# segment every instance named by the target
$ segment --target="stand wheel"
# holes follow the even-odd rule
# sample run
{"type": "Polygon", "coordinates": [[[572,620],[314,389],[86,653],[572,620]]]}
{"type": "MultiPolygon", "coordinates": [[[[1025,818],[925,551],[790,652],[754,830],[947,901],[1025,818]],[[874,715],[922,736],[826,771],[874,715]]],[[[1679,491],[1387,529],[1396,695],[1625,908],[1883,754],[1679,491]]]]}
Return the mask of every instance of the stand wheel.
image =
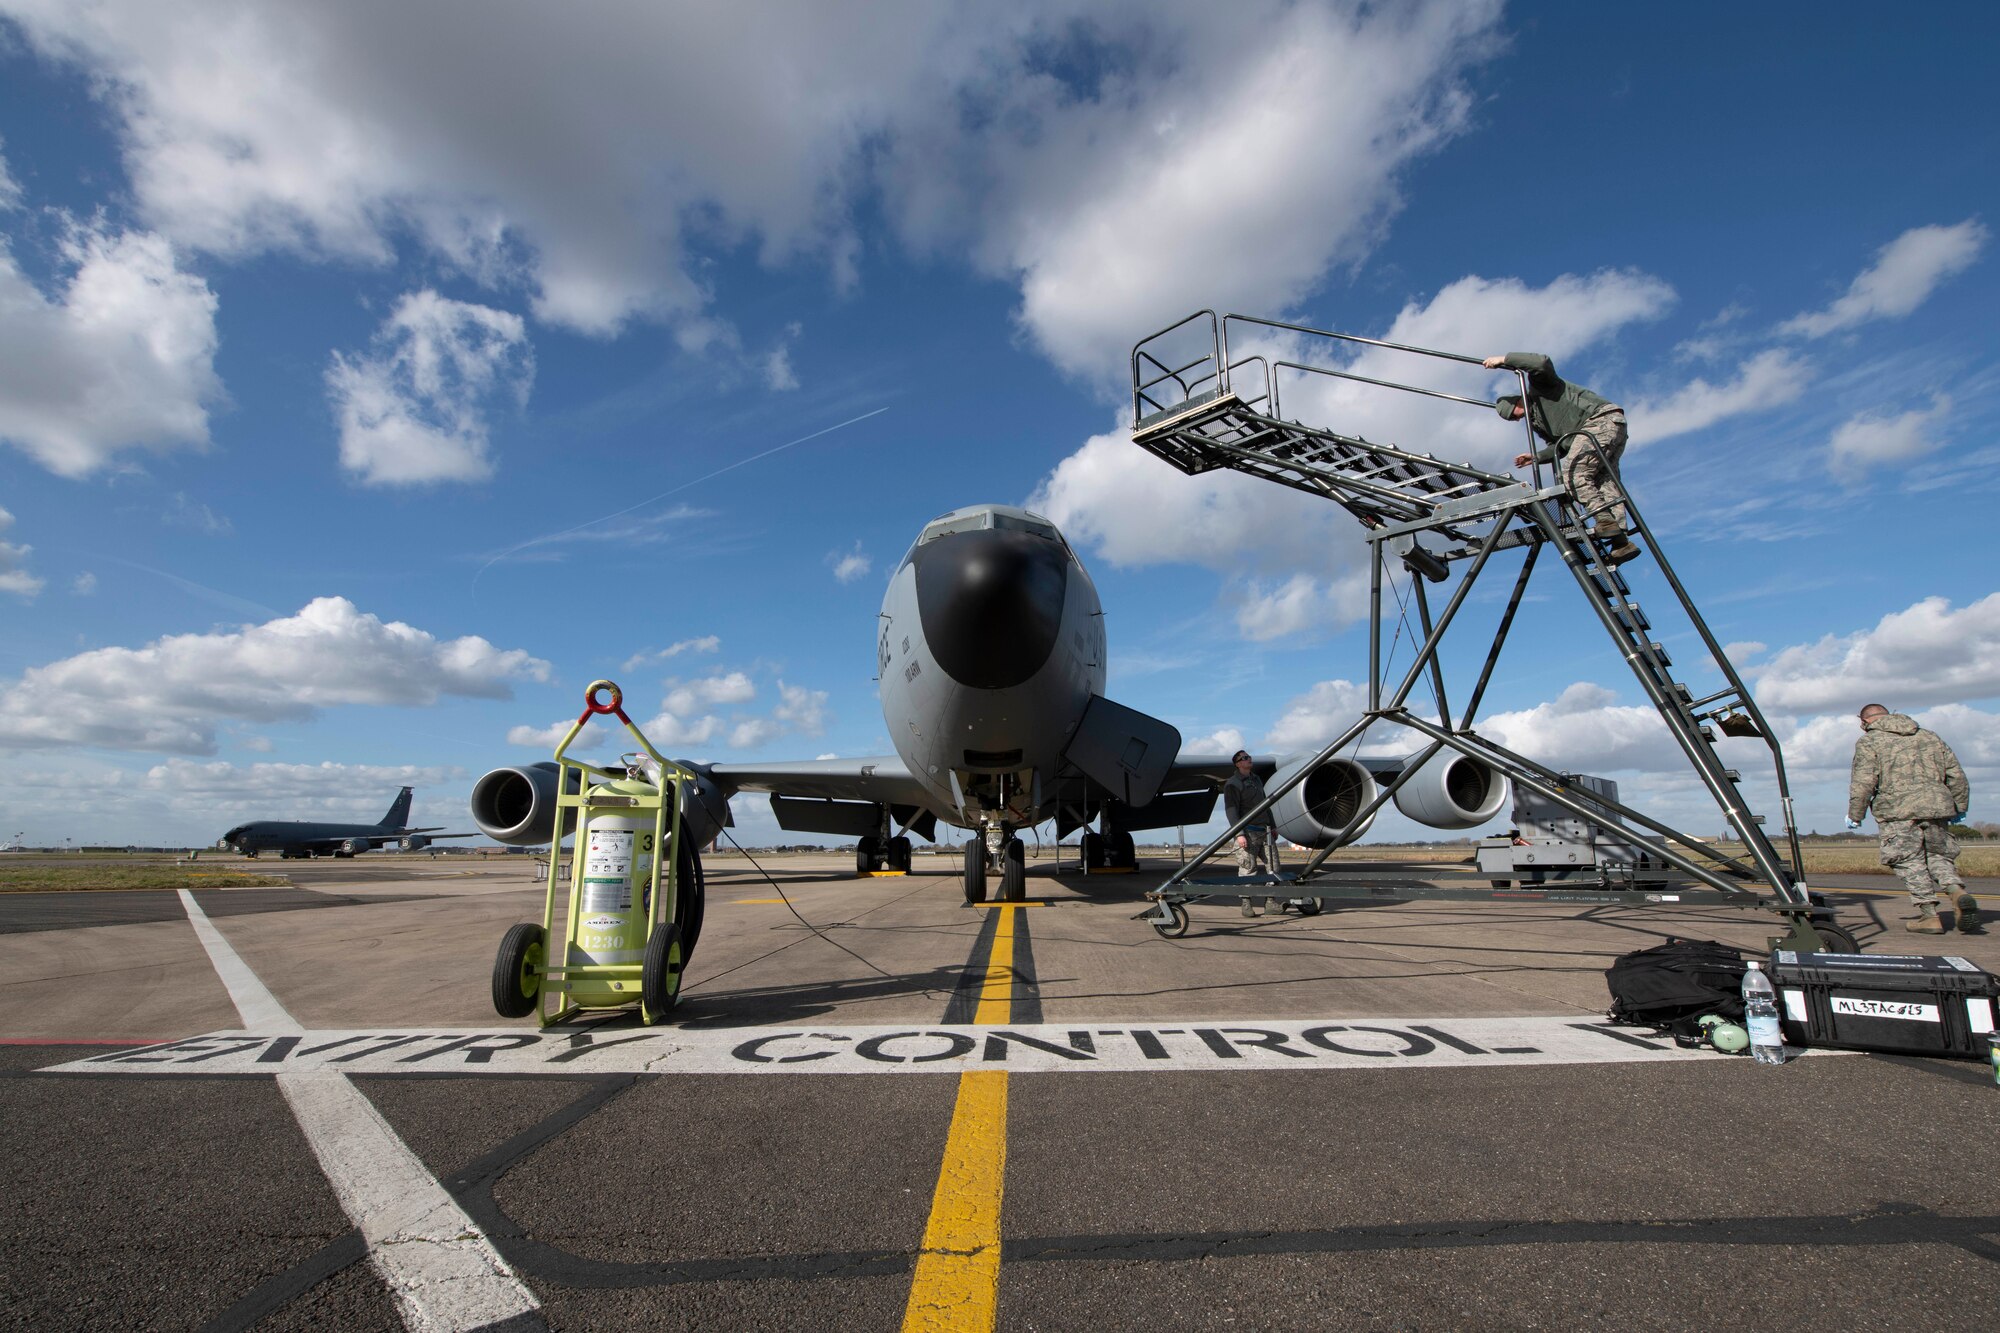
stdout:
{"type": "Polygon", "coordinates": [[[684,961],[679,925],[672,923],[663,923],[655,927],[646,947],[641,977],[642,1020],[649,1024],[658,1023],[677,1003],[682,982],[684,961]]]}
{"type": "Polygon", "coordinates": [[[491,983],[493,1004],[497,1013],[506,1018],[522,1018],[534,1011],[540,996],[546,952],[546,941],[542,927],[537,923],[521,923],[512,927],[503,938],[494,963],[491,983]]]}
{"type": "Polygon", "coordinates": [[[983,839],[976,836],[964,845],[963,852],[964,896],[968,904],[983,903],[986,899],[986,849],[983,839]]]}
{"type": "Polygon", "coordinates": [[[1860,953],[1858,942],[1846,928],[1823,922],[1813,922],[1813,928],[1826,947],[1826,951],[1836,953],[1860,953]]]}
{"type": "Polygon", "coordinates": [[[1319,898],[1300,898],[1295,905],[1301,916],[1308,917],[1320,915],[1323,910],[1323,903],[1319,898]]]}
{"type": "Polygon", "coordinates": [[[1190,924],[1190,917],[1185,907],[1178,903],[1168,905],[1172,916],[1171,924],[1154,923],[1154,928],[1159,935],[1165,938],[1179,938],[1187,934],[1190,924]]]}
{"type": "Polygon", "coordinates": [[[1025,898],[1025,849],[1021,839],[1013,838],[1006,843],[1003,853],[999,901],[1018,902],[1025,898]]]}

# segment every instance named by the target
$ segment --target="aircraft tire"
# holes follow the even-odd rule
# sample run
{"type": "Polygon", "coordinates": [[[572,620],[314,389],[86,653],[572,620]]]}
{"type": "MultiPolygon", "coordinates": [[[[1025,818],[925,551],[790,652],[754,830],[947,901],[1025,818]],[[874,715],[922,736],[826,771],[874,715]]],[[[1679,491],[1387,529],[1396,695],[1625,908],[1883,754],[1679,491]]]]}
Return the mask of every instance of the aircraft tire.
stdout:
{"type": "Polygon", "coordinates": [[[969,904],[983,903],[986,899],[986,851],[983,839],[976,836],[965,844],[963,849],[964,867],[964,887],[965,901],[969,904]]]}
{"type": "Polygon", "coordinates": [[[904,836],[897,836],[890,839],[887,856],[887,868],[908,873],[912,867],[913,848],[910,839],[904,836]]]}
{"type": "Polygon", "coordinates": [[[641,983],[642,1019],[647,1024],[659,1023],[678,1003],[685,959],[680,928],[676,923],[663,923],[655,926],[648,941],[642,966],[641,983]]]}
{"type": "Polygon", "coordinates": [[[1136,851],[1134,837],[1127,831],[1115,830],[1104,835],[1106,860],[1109,865],[1127,868],[1136,867],[1136,851]]]}
{"type": "Polygon", "coordinates": [[[1104,843],[1102,835],[1092,831],[1086,831],[1081,836],[1079,843],[1080,857],[1087,871],[1094,868],[1102,868],[1106,863],[1104,859],[1104,843]]]}
{"type": "Polygon", "coordinates": [[[546,938],[539,923],[521,923],[512,927],[504,937],[496,956],[492,974],[492,999],[497,1013],[506,1018],[520,1018],[534,1012],[539,999],[542,981],[540,971],[546,959],[546,938]]]}
{"type": "Polygon", "coordinates": [[[1008,841],[1003,852],[1000,901],[1021,902],[1025,896],[1025,849],[1021,839],[1013,838],[1008,841]]]}
{"type": "Polygon", "coordinates": [[[857,875],[867,876],[880,867],[881,855],[879,849],[879,841],[875,835],[865,835],[857,841],[856,852],[857,875]]]}
{"type": "Polygon", "coordinates": [[[1165,938],[1180,938],[1188,932],[1190,921],[1189,914],[1183,905],[1176,903],[1169,905],[1173,921],[1169,924],[1154,923],[1154,928],[1158,934],[1165,938]]]}

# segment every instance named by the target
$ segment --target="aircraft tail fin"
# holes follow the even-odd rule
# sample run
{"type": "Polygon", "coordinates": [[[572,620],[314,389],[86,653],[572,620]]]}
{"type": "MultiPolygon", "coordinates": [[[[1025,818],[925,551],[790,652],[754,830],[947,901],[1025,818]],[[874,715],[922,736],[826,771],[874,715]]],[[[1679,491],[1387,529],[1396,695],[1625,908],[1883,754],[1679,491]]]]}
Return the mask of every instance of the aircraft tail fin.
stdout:
{"type": "Polygon", "coordinates": [[[400,788],[400,791],[380,823],[385,827],[402,828],[408,826],[413,796],[413,788],[407,786],[400,788]]]}

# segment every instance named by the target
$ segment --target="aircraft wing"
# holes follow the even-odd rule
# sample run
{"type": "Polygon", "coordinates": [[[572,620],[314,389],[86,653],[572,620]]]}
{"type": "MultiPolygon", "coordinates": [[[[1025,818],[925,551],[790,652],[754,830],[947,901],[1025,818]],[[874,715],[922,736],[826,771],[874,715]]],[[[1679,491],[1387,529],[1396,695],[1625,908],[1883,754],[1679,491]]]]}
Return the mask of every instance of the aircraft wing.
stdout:
{"type": "Polygon", "coordinates": [[[909,828],[928,838],[934,835],[939,812],[899,756],[749,764],[715,764],[703,770],[726,796],[741,792],[770,793],[772,813],[784,830],[861,837],[877,832],[881,808],[886,807],[897,825],[909,828]]]}
{"type": "Polygon", "coordinates": [[[899,756],[893,756],[759,763],[722,763],[705,766],[705,770],[726,795],[743,791],[769,793],[773,795],[913,806],[928,806],[927,795],[899,756]]]}

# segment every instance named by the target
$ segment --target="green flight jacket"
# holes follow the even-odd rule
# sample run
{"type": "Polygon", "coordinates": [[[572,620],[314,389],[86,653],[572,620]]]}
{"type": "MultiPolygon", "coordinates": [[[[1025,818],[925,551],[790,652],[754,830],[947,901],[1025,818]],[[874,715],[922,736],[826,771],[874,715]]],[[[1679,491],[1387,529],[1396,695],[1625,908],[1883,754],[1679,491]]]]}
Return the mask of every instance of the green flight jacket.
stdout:
{"type": "MultiPolygon", "coordinates": [[[[1547,355],[1528,353],[1509,353],[1503,360],[1505,369],[1527,371],[1531,422],[1535,434],[1550,445],[1534,454],[1539,462],[1551,463],[1567,452],[1570,442],[1563,438],[1580,429],[1592,418],[1607,411],[1619,410],[1616,405],[1580,385],[1560,379],[1547,355]]],[[[1511,419],[1512,404],[1519,398],[1508,394],[1496,406],[1502,416],[1511,419]]]]}
{"type": "Polygon", "coordinates": [[[1921,728],[1908,716],[1889,712],[1869,720],[1854,752],[1851,772],[1848,817],[1857,824],[1872,805],[1877,823],[1894,820],[1948,820],[1969,809],[1969,783],[1953,752],[1939,736],[1921,728]]]}

